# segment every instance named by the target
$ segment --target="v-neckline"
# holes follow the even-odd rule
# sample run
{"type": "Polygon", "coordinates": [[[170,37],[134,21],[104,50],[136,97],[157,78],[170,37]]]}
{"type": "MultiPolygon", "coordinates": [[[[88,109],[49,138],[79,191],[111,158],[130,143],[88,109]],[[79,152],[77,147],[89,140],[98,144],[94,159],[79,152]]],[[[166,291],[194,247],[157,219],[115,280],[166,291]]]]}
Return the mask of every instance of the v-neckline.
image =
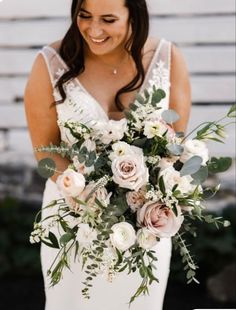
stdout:
{"type": "MultiPolygon", "coordinates": [[[[161,38],[158,43],[155,51],[147,69],[145,76],[144,81],[141,86],[137,93],[138,94],[142,93],[145,87],[145,85],[147,82],[147,80],[153,68],[153,66],[158,55],[163,41],[163,39],[161,38]]],[[[102,105],[86,88],[80,81],[78,77],[75,77],[71,80],[74,80],[83,91],[92,99],[103,113],[106,116],[107,120],[113,120],[115,119],[110,119],[108,114],[106,110],[104,109],[102,105]]],[[[68,70],[68,66],[58,52],[52,47],[48,45],[46,48],[50,49],[57,57],[63,66],[68,70]]],[[[120,120],[125,118],[124,117],[120,119],[120,120]]]]}

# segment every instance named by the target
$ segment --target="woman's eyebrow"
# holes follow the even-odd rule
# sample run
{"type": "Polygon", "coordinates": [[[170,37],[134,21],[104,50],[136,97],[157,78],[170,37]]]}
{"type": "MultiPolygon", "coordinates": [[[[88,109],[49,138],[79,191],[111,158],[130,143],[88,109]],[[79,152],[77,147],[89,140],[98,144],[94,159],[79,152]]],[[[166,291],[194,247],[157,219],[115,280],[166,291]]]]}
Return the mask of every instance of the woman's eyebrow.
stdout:
{"type": "MultiPolygon", "coordinates": [[[[101,15],[101,17],[109,17],[118,18],[118,16],[111,14],[103,14],[105,15],[101,15]]],[[[82,8],[81,7],[80,12],[82,12],[92,15],[90,12],[82,8]]]]}

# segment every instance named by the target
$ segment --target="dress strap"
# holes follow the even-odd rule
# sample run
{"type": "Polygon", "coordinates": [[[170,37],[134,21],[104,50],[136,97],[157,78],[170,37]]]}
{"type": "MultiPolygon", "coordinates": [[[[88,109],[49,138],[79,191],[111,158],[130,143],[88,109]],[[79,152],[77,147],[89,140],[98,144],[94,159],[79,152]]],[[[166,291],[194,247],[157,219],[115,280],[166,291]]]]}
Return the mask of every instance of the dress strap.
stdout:
{"type": "Polygon", "coordinates": [[[154,54],[154,55],[148,70],[146,76],[145,80],[141,88],[141,92],[143,92],[145,88],[146,89],[150,92],[155,84],[156,89],[157,88],[162,88],[166,93],[166,103],[169,102],[170,83],[171,51],[171,42],[164,40],[166,39],[161,39],[154,54]]]}
{"type": "Polygon", "coordinates": [[[45,62],[47,66],[48,71],[53,88],[55,88],[55,86],[59,78],[68,70],[65,64],[60,58],[59,55],[55,49],[49,46],[44,46],[39,52],[44,58],[45,62]]]}

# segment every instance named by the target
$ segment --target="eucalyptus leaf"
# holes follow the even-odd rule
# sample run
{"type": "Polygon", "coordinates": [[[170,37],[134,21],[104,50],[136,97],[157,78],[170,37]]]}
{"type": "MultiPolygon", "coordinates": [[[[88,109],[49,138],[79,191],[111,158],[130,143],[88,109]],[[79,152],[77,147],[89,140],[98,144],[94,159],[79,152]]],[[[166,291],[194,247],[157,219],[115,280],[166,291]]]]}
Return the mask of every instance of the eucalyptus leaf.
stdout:
{"type": "Polygon", "coordinates": [[[172,124],[179,120],[179,118],[180,118],[178,113],[175,111],[170,109],[168,110],[163,111],[161,115],[165,122],[169,123],[167,124],[172,124]]]}
{"type": "Polygon", "coordinates": [[[182,154],[184,150],[184,149],[181,145],[175,144],[168,144],[167,147],[168,151],[172,154],[178,156],[182,154]]]}
{"type": "Polygon", "coordinates": [[[136,99],[140,104],[144,105],[145,103],[145,99],[141,96],[143,95],[138,94],[136,95],[136,99]]]}
{"type": "Polygon", "coordinates": [[[219,157],[221,158],[212,157],[208,164],[208,168],[211,173],[219,173],[227,171],[231,166],[232,164],[232,158],[228,157],[219,157]]]}
{"type": "Polygon", "coordinates": [[[42,176],[44,178],[48,178],[54,175],[54,174],[56,170],[56,165],[53,159],[49,158],[45,158],[39,161],[37,170],[40,176],[42,176]]]}
{"type": "Polygon", "coordinates": [[[232,105],[232,106],[227,114],[228,117],[231,118],[235,118],[236,116],[236,104],[232,105]]]}
{"type": "Polygon", "coordinates": [[[191,176],[193,179],[193,180],[192,184],[199,185],[201,184],[207,179],[208,175],[208,167],[206,166],[202,166],[197,172],[191,175],[191,176]]]}
{"type": "Polygon", "coordinates": [[[191,175],[197,172],[200,168],[203,160],[202,161],[202,157],[198,156],[194,156],[185,162],[181,170],[180,171],[180,175],[181,177],[187,175],[191,175]]]}

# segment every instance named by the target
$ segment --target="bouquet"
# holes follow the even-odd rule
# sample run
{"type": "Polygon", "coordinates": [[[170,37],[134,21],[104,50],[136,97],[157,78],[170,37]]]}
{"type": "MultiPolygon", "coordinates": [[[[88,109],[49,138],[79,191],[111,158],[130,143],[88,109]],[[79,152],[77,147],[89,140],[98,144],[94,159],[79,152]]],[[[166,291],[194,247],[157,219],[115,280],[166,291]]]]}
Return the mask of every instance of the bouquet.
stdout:
{"type": "MultiPolygon", "coordinates": [[[[232,106],[227,115],[220,120],[201,124],[188,135],[174,131],[173,124],[180,118],[174,110],[161,110],[161,102],[165,95],[164,90],[153,87],[152,91],[145,90],[143,95],[137,95],[136,100],[125,113],[125,117],[119,121],[110,120],[106,122],[94,121],[87,124],[72,120],[58,123],[64,127],[71,143],[62,142],[59,146],[53,145],[38,147],[36,151],[59,154],[70,159],[71,163],[68,167],[58,178],[56,182],[62,197],[44,208],[52,209],[51,215],[43,219],[37,214],[30,240],[32,243],[41,242],[58,250],[57,254],[48,272],[52,286],[62,280],[64,268],[70,268],[70,262],[72,258],[81,262],[85,275],[83,293],[84,298],[90,298],[90,289],[96,276],[104,273],[111,282],[116,274],[122,272],[139,272],[141,283],[130,300],[131,304],[140,294],[148,294],[149,288],[153,281],[159,282],[154,273],[157,258],[154,248],[161,238],[172,238],[175,248],[180,250],[188,284],[193,281],[197,282],[196,275],[197,266],[184,239],[186,233],[197,235],[189,220],[199,220],[227,227],[230,223],[220,217],[214,218],[210,215],[204,215],[204,203],[205,197],[213,196],[219,188],[204,188],[202,185],[210,173],[224,172],[231,166],[231,158],[210,158],[208,149],[205,142],[210,139],[222,143],[225,136],[225,128],[235,116],[236,106],[232,106]]],[[[39,162],[38,170],[41,175],[47,178],[52,176],[57,171],[55,163],[51,158],[45,158],[39,162]]]]}

